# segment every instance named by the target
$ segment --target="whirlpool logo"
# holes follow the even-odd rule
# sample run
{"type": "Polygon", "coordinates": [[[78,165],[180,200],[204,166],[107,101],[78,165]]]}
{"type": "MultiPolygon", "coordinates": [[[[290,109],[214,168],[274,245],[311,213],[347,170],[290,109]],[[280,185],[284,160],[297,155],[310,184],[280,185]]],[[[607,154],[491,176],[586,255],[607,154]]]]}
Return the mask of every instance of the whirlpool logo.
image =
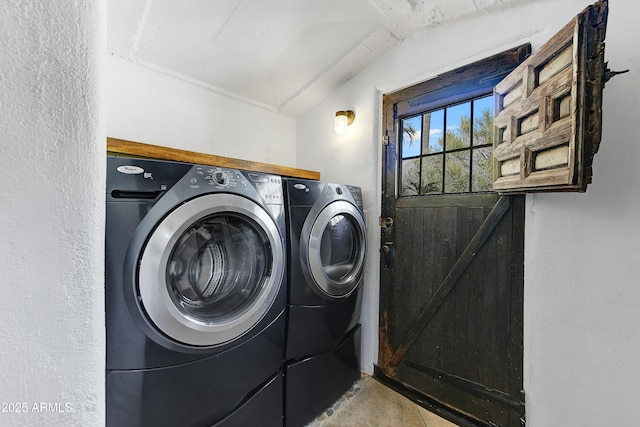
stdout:
{"type": "Polygon", "coordinates": [[[117,169],[118,172],[125,174],[131,174],[133,175],[138,174],[142,174],[144,171],[144,169],[140,167],[132,165],[122,165],[124,166],[119,166],[117,169]]]}

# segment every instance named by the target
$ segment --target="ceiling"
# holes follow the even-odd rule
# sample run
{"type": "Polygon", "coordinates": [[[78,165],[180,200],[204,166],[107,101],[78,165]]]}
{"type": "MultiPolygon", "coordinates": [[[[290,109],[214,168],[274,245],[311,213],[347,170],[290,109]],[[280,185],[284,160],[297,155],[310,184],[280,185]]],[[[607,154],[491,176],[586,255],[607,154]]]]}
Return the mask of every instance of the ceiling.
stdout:
{"type": "Polygon", "coordinates": [[[111,54],[212,90],[293,117],[301,115],[362,70],[375,59],[413,34],[446,22],[471,17],[534,0],[108,0],[108,47],[111,54]]]}

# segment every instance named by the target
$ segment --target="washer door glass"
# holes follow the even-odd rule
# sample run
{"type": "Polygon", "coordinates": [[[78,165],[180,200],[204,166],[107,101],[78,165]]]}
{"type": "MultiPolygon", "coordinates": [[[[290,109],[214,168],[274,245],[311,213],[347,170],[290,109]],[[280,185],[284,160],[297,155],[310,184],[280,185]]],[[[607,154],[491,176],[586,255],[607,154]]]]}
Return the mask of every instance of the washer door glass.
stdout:
{"type": "Polygon", "coordinates": [[[323,293],[333,297],[344,297],[349,295],[358,285],[362,276],[365,251],[365,226],[361,214],[355,206],[345,201],[339,201],[330,204],[320,212],[310,232],[308,253],[309,267],[313,279],[323,293]]]}
{"type": "Polygon", "coordinates": [[[241,336],[258,323],[270,308],[281,286],[284,272],[284,250],[281,236],[273,219],[258,205],[243,197],[227,194],[211,194],[191,200],[171,212],[155,229],[142,253],[139,274],[139,291],[141,305],[154,326],[174,341],[196,346],[208,346],[223,343],[241,336]]]}
{"type": "Polygon", "coordinates": [[[263,230],[259,229],[254,222],[245,217],[234,214],[221,213],[212,215],[195,224],[182,234],[171,253],[167,267],[167,285],[174,303],[183,314],[205,322],[222,320],[236,313],[246,311],[254,302],[266,280],[271,266],[270,244],[263,230]]]}

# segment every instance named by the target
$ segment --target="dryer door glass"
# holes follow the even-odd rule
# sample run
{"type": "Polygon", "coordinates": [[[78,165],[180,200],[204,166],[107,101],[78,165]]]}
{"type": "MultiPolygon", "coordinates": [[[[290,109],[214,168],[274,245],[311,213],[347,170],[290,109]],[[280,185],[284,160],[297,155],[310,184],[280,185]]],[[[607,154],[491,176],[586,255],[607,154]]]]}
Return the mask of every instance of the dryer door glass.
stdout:
{"type": "Polygon", "coordinates": [[[321,292],[331,297],[345,297],[351,294],[358,286],[362,277],[365,252],[365,227],[362,215],[354,205],[345,201],[338,201],[330,204],[319,213],[309,233],[308,248],[304,248],[310,273],[321,292]]]}
{"type": "Polygon", "coordinates": [[[353,220],[350,216],[339,214],[330,219],[325,229],[321,239],[320,248],[320,259],[323,270],[329,279],[335,282],[343,282],[348,276],[353,274],[354,270],[358,267],[357,263],[361,249],[361,244],[357,227],[353,220]]]}
{"type": "Polygon", "coordinates": [[[191,227],[181,236],[169,258],[167,269],[167,286],[175,304],[184,314],[205,322],[224,318],[244,311],[251,306],[268,276],[271,261],[270,244],[265,234],[253,221],[238,215],[221,214],[208,217],[191,227]]]}

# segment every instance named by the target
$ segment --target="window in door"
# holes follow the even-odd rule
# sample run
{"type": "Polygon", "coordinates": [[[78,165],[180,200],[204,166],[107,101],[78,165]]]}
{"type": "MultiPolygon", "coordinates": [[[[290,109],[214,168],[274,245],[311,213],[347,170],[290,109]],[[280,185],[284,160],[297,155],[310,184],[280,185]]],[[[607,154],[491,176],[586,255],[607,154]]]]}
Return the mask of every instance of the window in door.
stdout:
{"type": "Polygon", "coordinates": [[[489,94],[426,112],[401,119],[402,138],[401,151],[401,196],[410,196],[438,194],[475,193],[492,191],[493,176],[491,155],[493,143],[493,95],[489,94]]]}

